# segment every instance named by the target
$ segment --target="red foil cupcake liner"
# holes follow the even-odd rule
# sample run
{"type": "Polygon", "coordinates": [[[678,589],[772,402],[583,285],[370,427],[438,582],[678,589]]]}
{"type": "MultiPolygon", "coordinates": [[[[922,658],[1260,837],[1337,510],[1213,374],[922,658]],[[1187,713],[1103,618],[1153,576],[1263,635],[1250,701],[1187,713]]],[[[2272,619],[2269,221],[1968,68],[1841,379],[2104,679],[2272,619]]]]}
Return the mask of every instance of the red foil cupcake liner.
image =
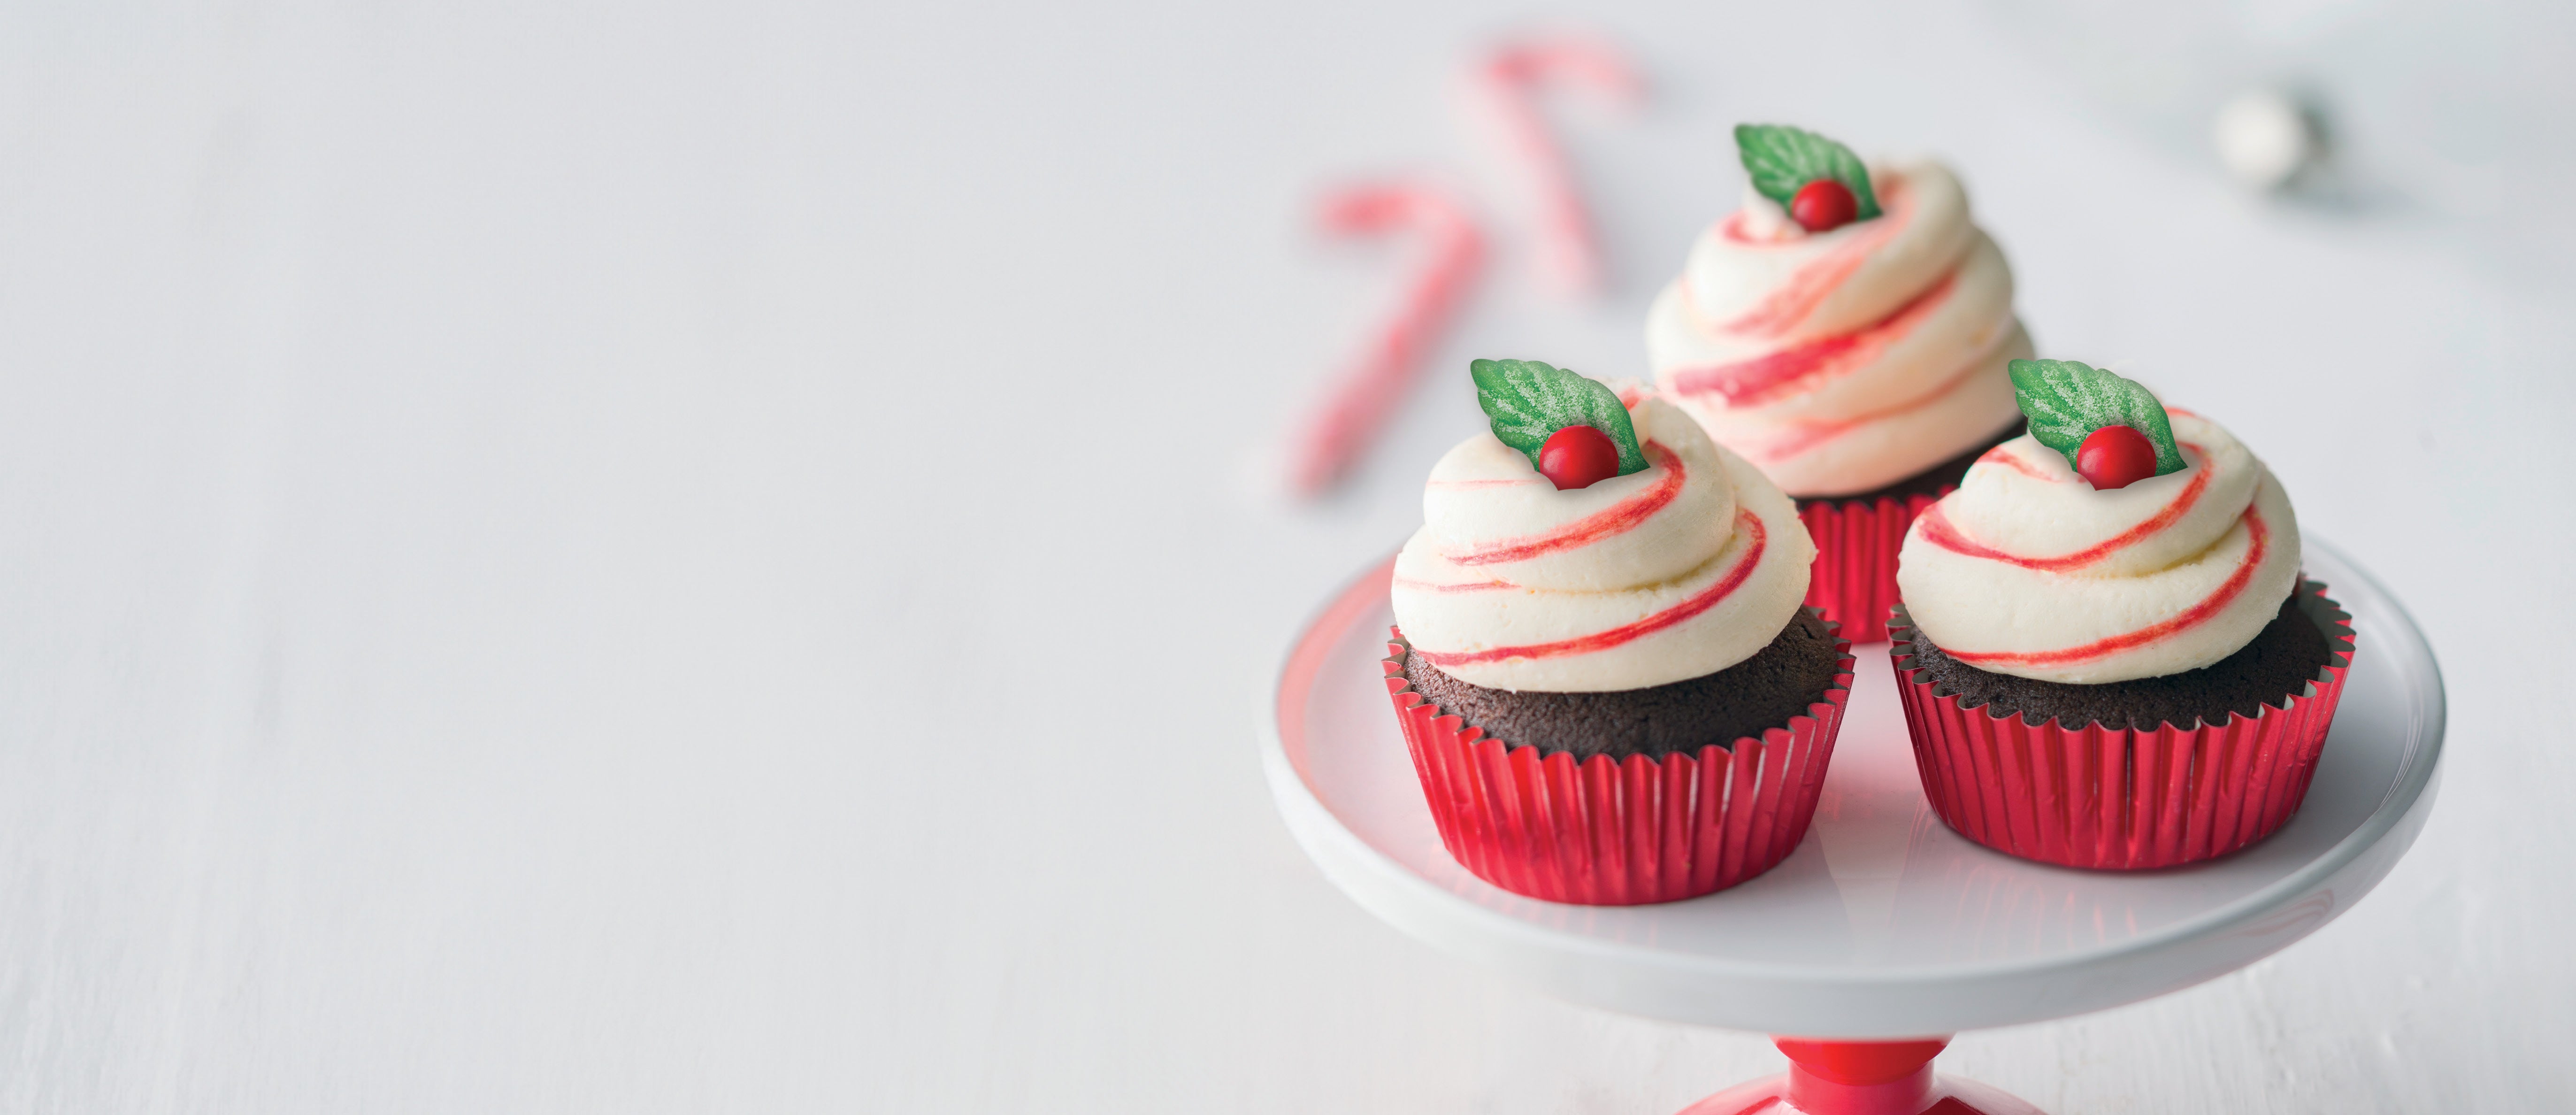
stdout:
{"type": "Polygon", "coordinates": [[[1839,641],[1840,669],[1824,697],[1786,725],[1734,743],[1656,758],[1594,756],[1578,761],[1571,752],[1508,745],[1440,709],[1412,688],[1402,669],[1409,646],[1393,628],[1384,667],[1390,695],[1444,846],[1472,874],[1506,891],[1547,901],[1604,906],[1668,902],[1698,897],[1744,882],[1780,863],[1797,847],[1813,817],[1852,681],[1850,645],[1839,641]]]}
{"type": "Polygon", "coordinates": [[[2224,723],[2183,729],[2166,722],[2153,730],[2110,730],[2097,723],[2069,730],[2053,719],[2034,726],[2023,715],[1960,706],[1957,695],[1938,691],[1925,671],[1911,665],[1911,628],[1901,611],[1894,624],[1891,658],[1924,790],[1939,815],[1951,828],[1979,844],[2021,858],[2070,867],[2125,870],[2169,867],[2204,861],[2242,849],[2270,835],[2299,810],[2336,709],[2355,646],[2350,617],[2324,596],[2322,583],[2301,581],[2298,608],[2327,633],[2331,657],[2317,678],[2280,708],[2266,703],[2255,716],[2231,715],[2224,723]]]}
{"type": "Polygon", "coordinates": [[[1940,496],[1919,494],[1901,498],[1889,496],[1871,500],[1799,500],[1798,513],[1818,548],[1805,603],[1822,610],[1826,618],[1841,624],[1844,636],[1857,644],[1888,639],[1887,616],[1898,599],[1896,573],[1899,553],[1911,521],[1940,496]]]}

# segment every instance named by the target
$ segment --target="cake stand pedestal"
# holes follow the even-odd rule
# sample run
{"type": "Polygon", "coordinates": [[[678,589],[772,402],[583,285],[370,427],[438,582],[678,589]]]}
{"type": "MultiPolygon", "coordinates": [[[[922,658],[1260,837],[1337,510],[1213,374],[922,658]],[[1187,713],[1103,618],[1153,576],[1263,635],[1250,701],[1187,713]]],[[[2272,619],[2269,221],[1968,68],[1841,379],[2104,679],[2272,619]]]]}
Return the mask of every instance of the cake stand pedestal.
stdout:
{"type": "Polygon", "coordinates": [[[1790,1073],[1723,1092],[1686,1108],[1687,1115],[2036,1115],[2038,1109],[1988,1087],[1937,1077],[1929,1065],[1951,1033],[2073,1016],[2174,992],[2244,967],[2301,939],[2349,908],[2388,873],[2419,832],[2435,796],[2444,723],[2444,693],[2431,649],[2399,605],[2347,559],[2311,538],[2306,568],[2352,616],[2358,648],[2336,721],[2301,812],[2270,838],[2235,855],[2192,867],[2132,873],[2088,872],[2021,861],[1972,844],[1942,825],[1921,793],[1884,643],[1858,647],[1855,687],[1812,829],[1777,869],[1735,888],[1688,902],[1636,907],[1582,907],[1532,900],[1493,887],[1460,868],[1442,848],[1390,708],[1379,665],[1390,623],[1385,562],[1340,591],[1293,642],[1262,717],[1265,768],[1283,819],[1326,876],[1366,909],[1421,940],[1563,999],[1649,1018],[1770,1033],[1794,1063],[1790,1073]]]}
{"type": "Polygon", "coordinates": [[[1981,1115],[2043,1115],[2038,1108],[2008,1094],[1975,1082],[1941,1077],[1931,1069],[1931,1060],[1949,1043],[1947,1038],[1894,1042],[1869,1042],[1774,1038],[1775,1044],[1793,1062],[1789,1072],[1734,1087],[1686,1107],[1679,1115],[1981,1115]]]}

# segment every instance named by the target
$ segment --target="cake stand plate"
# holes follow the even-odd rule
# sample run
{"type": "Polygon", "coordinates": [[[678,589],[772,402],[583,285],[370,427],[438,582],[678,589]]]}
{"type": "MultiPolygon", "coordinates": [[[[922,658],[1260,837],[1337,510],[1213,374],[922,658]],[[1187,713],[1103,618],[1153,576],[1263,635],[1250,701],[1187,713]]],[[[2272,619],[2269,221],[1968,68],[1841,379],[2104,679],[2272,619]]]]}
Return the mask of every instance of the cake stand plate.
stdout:
{"type": "Polygon", "coordinates": [[[1769,874],[1705,898],[1648,907],[1583,907],[1536,901],[1495,888],[1462,869],[1442,848],[1390,706],[1380,665],[1392,617],[1386,601],[1390,559],[1336,595],[1294,641],[1262,717],[1265,770],[1287,826],[1328,878],[1367,910],[1425,941],[1563,999],[1650,1018],[1779,1034],[1793,1071],[1695,1104],[1690,1115],[1748,1112],[2034,1112],[1991,1088],[1934,1078],[1928,1063],[1949,1033],[2084,1014],[2180,990],[2245,966],[2306,936],[2345,911],[2386,874],[2419,833],[2434,797],[2445,717],[2443,687],[2431,649],[2395,599],[2336,550],[2308,539],[2305,568],[2353,617],[2357,653],[2333,728],[2302,810],[2270,838],[2229,857],[2185,868],[2125,873],[2065,869],[2011,858],[1971,843],[1942,824],[1921,792],[1884,642],[1856,648],[1856,683],[1813,825],[1796,851],[1769,874]]]}

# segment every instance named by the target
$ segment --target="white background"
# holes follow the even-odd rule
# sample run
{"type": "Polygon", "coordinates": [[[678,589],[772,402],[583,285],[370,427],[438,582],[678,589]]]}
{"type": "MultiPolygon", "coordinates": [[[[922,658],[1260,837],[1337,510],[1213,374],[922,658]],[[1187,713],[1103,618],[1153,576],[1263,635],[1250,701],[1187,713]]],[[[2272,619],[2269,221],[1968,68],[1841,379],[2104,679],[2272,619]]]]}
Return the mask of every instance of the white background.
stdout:
{"type": "Polygon", "coordinates": [[[1463,361],[1495,354],[1634,375],[1645,299],[1741,188],[1724,133],[1738,119],[1801,121],[1873,152],[1940,152],[2012,259],[2041,352],[2115,366],[2226,422],[2283,476],[2308,531],[2343,545],[2410,603],[2445,661],[2454,710],[2441,799],[2416,851],[2359,909],[2273,960],[2187,993],[2093,1017],[1962,1037],[1943,1063],[2061,1112],[2542,1110],[2576,1104],[2566,665],[2574,218],[2567,15],[2423,3],[2178,4],[2077,14],[2025,3],[1584,5],[1653,75],[1654,107],[1635,120],[1556,101],[1610,238],[1613,290],[1571,306],[1532,281],[1524,196],[1454,95],[1477,43],[1549,15],[1346,4],[1264,11],[750,5],[0,6],[0,1110],[15,1112],[1661,1112],[1782,1062],[1762,1038],[1623,1019],[1544,1000],[1401,938],[1325,885],[1271,814],[1252,745],[1254,695],[1305,610],[1414,526],[1420,474],[1476,422],[1463,361]],[[1429,173],[1475,201],[1499,247],[1478,299],[1352,490],[1301,509],[1267,484],[1283,432],[1383,309],[1406,252],[1324,245],[1307,216],[1325,186],[1378,172],[1429,173]],[[2220,98],[2264,79],[2320,89],[2345,142],[2346,177],[2327,201],[2270,204],[2227,185],[2201,139],[2220,98]]]}

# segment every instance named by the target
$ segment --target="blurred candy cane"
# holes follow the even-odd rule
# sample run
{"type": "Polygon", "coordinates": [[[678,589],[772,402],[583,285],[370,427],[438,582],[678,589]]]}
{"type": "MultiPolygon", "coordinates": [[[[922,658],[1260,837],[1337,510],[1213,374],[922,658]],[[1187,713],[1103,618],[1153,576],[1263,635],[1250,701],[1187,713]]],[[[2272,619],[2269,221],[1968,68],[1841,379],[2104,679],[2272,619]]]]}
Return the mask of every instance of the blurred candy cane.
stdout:
{"type": "Polygon", "coordinates": [[[1446,333],[1484,261],[1483,236],[1461,208],[1439,192],[1419,185],[1380,183],[1349,187],[1327,198],[1320,217],[1326,230],[1338,235],[1379,235],[1414,229],[1430,244],[1398,307],[1336,383],[1324,405],[1311,416],[1296,446],[1292,482],[1299,495],[1316,496],[1333,486],[1371,442],[1404,395],[1424,359],[1446,333]]]}
{"type": "Polygon", "coordinates": [[[1622,108],[1632,109],[1645,101],[1644,84],[1623,54],[1605,41],[1580,34],[1520,38],[1497,46],[1473,71],[1479,100],[1488,106],[1517,157],[1535,182],[1541,207],[1540,236],[1543,272],[1555,286],[1574,294],[1590,294],[1600,286],[1602,266],[1597,233],[1566,156],[1537,106],[1535,88],[1545,81],[1569,81],[1586,86],[1622,108]]]}

